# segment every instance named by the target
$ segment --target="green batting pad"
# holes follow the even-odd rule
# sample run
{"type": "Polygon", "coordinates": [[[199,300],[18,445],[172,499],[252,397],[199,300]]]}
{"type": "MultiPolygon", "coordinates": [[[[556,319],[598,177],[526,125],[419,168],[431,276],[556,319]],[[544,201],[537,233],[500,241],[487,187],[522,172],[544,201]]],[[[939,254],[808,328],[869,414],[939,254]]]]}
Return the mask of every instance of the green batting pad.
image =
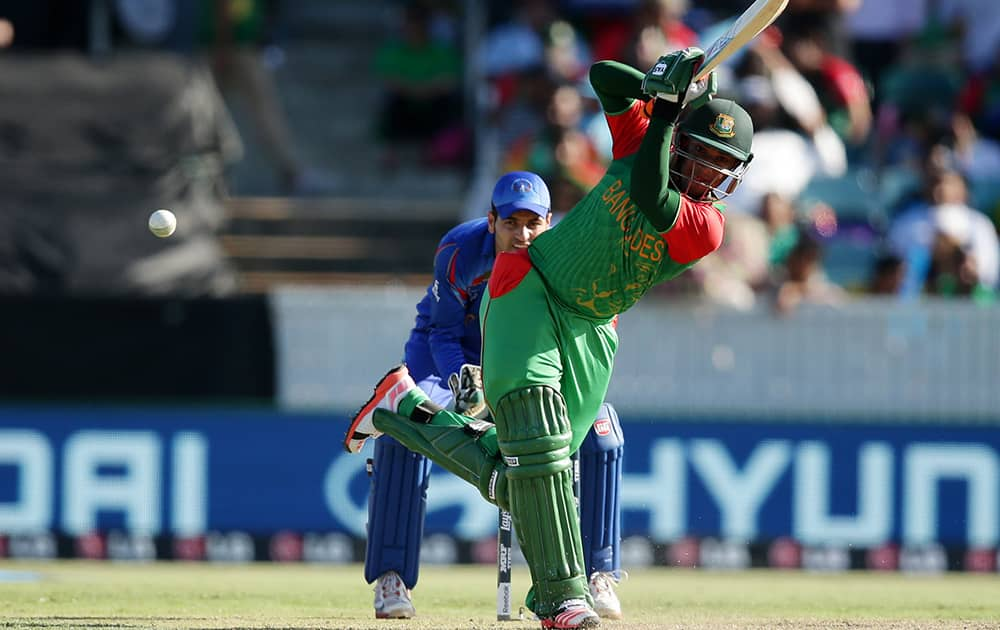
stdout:
{"type": "MultiPolygon", "coordinates": [[[[449,426],[462,428],[484,422],[466,415],[441,409],[433,415],[429,424],[436,426],[449,426]]],[[[495,427],[479,435],[478,440],[479,447],[490,457],[497,457],[499,453],[495,427]]]]}
{"type": "Polygon", "coordinates": [[[499,457],[487,453],[479,441],[495,441],[495,430],[491,430],[479,438],[469,434],[464,425],[473,420],[444,410],[435,415],[447,414],[467,419],[465,424],[460,422],[441,425],[419,423],[384,409],[378,409],[374,412],[373,419],[376,428],[393,437],[408,448],[427,457],[444,468],[475,486],[485,499],[508,512],[506,469],[499,457]]]}
{"type": "Polygon", "coordinates": [[[561,603],[569,599],[583,599],[593,604],[589,592],[583,557],[579,519],[572,491],[572,464],[569,456],[572,432],[561,394],[549,386],[537,386],[514,391],[500,399],[495,410],[499,445],[507,467],[507,482],[514,527],[532,576],[535,613],[542,617],[552,616],[561,603]]]}

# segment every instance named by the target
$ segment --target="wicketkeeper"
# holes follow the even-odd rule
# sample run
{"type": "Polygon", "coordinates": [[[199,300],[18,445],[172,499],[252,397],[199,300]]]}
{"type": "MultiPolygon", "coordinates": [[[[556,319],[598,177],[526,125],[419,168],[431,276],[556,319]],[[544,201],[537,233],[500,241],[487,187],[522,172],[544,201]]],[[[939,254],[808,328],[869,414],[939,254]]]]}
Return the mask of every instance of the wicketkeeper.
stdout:
{"type": "MultiPolygon", "coordinates": [[[[551,219],[550,195],[542,179],[532,172],[511,172],[496,183],[488,216],[453,227],[442,239],[435,256],[434,279],[417,308],[416,321],[405,347],[404,359],[411,378],[432,404],[480,419],[488,417],[479,368],[481,349],[479,308],[497,253],[525,248],[549,227],[551,219]]],[[[413,452],[389,436],[375,442],[368,517],[364,580],[375,583],[375,613],[377,618],[409,618],[415,614],[411,592],[417,582],[428,485],[431,462],[423,455],[413,452]]],[[[581,453],[581,505],[590,589],[599,613],[610,618],[621,618],[621,606],[613,588],[620,571],[620,487],[623,439],[618,417],[609,403],[604,405],[581,453]]],[[[363,439],[356,443],[348,439],[347,450],[358,450],[363,439]]]]}
{"type": "Polygon", "coordinates": [[[646,75],[617,62],[599,62],[591,68],[590,79],[604,109],[613,137],[613,160],[599,184],[552,229],[537,237],[530,248],[498,255],[481,308],[483,337],[482,370],[486,395],[496,426],[442,410],[417,389],[403,367],[391,371],[378,385],[372,402],[361,411],[348,431],[353,440],[386,432],[477,486],[484,497],[509,511],[533,580],[526,605],[540,617],[543,628],[582,628],[600,625],[588,587],[579,522],[573,499],[571,454],[580,447],[606,393],[618,342],[615,317],[635,304],[652,286],[675,277],[721,245],[724,223],[720,199],[734,190],[751,158],[752,122],[746,111],[730,100],[711,100],[717,87],[714,72],[698,83],[691,81],[705,54],[698,48],[690,48],[663,56],[646,75]]]}

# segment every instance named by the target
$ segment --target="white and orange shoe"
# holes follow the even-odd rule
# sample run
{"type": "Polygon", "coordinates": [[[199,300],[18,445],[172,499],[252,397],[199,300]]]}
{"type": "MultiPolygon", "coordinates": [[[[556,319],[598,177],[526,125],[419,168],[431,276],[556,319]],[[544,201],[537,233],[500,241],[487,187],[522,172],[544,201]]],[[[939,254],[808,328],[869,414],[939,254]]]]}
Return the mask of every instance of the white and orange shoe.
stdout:
{"type": "Polygon", "coordinates": [[[571,599],[562,603],[554,616],[541,619],[541,627],[546,630],[574,630],[580,628],[596,628],[600,626],[600,618],[584,599],[571,599]]]}
{"type": "Polygon", "coordinates": [[[401,364],[391,369],[375,386],[373,395],[354,416],[345,437],[344,444],[346,450],[351,453],[359,453],[367,439],[379,437],[382,433],[375,428],[373,421],[374,410],[381,408],[396,412],[399,401],[406,392],[417,387],[410,375],[405,365],[401,364]]]}

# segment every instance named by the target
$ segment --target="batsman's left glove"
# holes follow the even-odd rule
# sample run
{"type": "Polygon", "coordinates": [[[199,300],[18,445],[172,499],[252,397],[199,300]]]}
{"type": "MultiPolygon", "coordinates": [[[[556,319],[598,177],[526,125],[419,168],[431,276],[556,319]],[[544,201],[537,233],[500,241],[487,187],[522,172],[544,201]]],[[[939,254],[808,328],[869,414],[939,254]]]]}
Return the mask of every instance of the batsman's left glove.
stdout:
{"type": "Polygon", "coordinates": [[[460,372],[451,374],[448,379],[448,383],[453,395],[455,412],[481,420],[489,418],[489,411],[483,390],[482,373],[480,366],[465,364],[460,367],[460,372]]]}
{"type": "Polygon", "coordinates": [[[683,95],[686,93],[696,71],[704,59],[704,51],[696,47],[689,47],[660,57],[654,65],[646,74],[642,81],[641,88],[644,94],[676,103],[680,103],[683,95]]]}
{"type": "Polygon", "coordinates": [[[704,52],[696,47],[690,47],[661,57],[647,73],[642,81],[641,88],[644,93],[656,99],[652,112],[654,116],[675,121],[683,107],[694,109],[703,105],[713,98],[718,88],[718,79],[714,70],[697,82],[692,79],[704,60],[704,52]]]}

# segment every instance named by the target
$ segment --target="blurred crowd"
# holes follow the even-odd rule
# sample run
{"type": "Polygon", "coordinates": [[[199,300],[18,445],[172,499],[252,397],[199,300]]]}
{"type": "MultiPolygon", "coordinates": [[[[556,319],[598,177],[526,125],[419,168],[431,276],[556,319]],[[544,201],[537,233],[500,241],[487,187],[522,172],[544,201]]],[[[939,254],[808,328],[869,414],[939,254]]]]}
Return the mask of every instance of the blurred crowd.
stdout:
{"type": "MultiPolygon", "coordinates": [[[[720,70],[720,94],[738,100],[754,116],[754,160],[740,189],[727,202],[727,237],[721,251],[671,285],[741,309],[767,299],[782,313],[803,302],[836,304],[862,293],[906,297],[928,294],[992,301],[1000,275],[997,229],[1000,213],[1000,6],[992,0],[792,0],[780,19],[720,70]]],[[[518,0],[490,3],[489,28],[475,61],[489,84],[489,107],[501,146],[500,170],[529,169],[548,180],[556,210],[566,212],[597,181],[610,157],[610,136],[586,75],[592,61],[613,58],[645,71],[668,51],[694,45],[706,48],[750,4],[744,0],[518,0]]],[[[448,3],[421,4],[430,25],[447,23],[448,3]]]]}
{"type": "MultiPolygon", "coordinates": [[[[727,236],[722,250],[663,291],[688,291],[742,309],[768,299],[782,313],[805,301],[834,305],[861,293],[910,298],[928,294],[993,302],[1000,278],[1000,5],[994,0],[790,0],[783,16],[720,69],[720,95],[738,100],[755,119],[754,159],[738,192],[727,200],[727,236]]],[[[381,169],[395,169],[405,154],[432,168],[469,168],[484,137],[495,138],[500,157],[496,170],[529,169],[542,175],[550,186],[556,211],[565,213],[601,176],[611,155],[610,134],[586,76],[592,61],[617,59],[645,72],[665,52],[688,46],[708,47],[750,3],[746,0],[496,0],[476,4],[450,0],[385,0],[391,14],[385,38],[376,44],[370,72],[382,97],[373,111],[372,139],[383,149],[381,169]],[[486,110],[492,134],[480,134],[469,103],[486,110]],[[470,43],[471,15],[482,19],[486,36],[470,43]]],[[[14,52],[71,48],[98,58],[112,49],[166,50],[204,59],[226,100],[243,100],[282,194],[337,194],[338,175],[310,166],[292,135],[272,71],[282,60],[280,19],[289,6],[275,0],[102,0],[17,2],[0,0],[0,46],[14,52]]]]}

